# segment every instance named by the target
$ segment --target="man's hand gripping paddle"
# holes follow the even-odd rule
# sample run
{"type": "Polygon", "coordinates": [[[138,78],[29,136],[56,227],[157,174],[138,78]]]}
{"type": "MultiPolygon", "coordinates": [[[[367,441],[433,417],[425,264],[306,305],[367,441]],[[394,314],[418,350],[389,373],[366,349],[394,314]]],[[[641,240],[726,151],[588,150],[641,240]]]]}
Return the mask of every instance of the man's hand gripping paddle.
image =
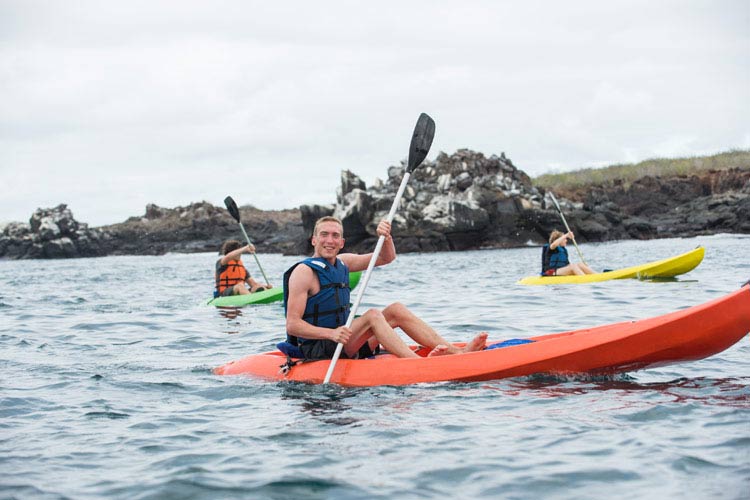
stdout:
{"type": "MultiPolygon", "coordinates": [[[[414,130],[410,146],[407,167],[400,185],[386,220],[391,223],[412,173],[424,160],[430,149],[435,134],[435,124],[432,118],[423,112],[419,117],[414,130]]],[[[385,240],[385,236],[380,236],[363,278],[359,286],[359,290],[345,326],[350,328],[355,317],[357,309],[365,292],[369,279],[385,240]]],[[[332,358],[323,383],[328,385],[344,345],[339,343],[332,358]]]]}

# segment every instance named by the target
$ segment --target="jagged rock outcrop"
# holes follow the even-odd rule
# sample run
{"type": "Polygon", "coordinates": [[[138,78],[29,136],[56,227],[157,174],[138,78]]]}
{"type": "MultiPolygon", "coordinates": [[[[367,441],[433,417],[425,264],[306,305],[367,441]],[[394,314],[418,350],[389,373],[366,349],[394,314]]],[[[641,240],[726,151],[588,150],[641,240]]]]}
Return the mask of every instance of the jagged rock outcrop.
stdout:
{"type": "MultiPolygon", "coordinates": [[[[463,149],[451,155],[440,153],[434,162],[426,162],[413,174],[394,219],[393,235],[400,252],[512,247],[532,243],[544,243],[552,229],[564,229],[559,215],[544,189],[534,187],[526,174],[515,167],[505,155],[486,157],[481,153],[463,149]]],[[[750,233],[750,170],[737,168],[698,175],[664,178],[644,177],[628,185],[623,182],[585,188],[580,191],[559,191],[557,197],[568,223],[579,241],[602,241],[622,239],[641,239],[727,232],[750,233]]],[[[348,251],[368,251],[374,247],[376,223],[387,215],[403,175],[404,164],[389,168],[387,181],[378,180],[369,188],[352,172],[344,170],[334,206],[301,206],[306,238],[311,233],[315,220],[321,215],[335,215],[343,221],[348,251]]]]}
{"type": "MultiPolygon", "coordinates": [[[[394,218],[393,235],[401,252],[451,250],[489,247],[516,246],[530,239],[538,240],[537,230],[525,223],[524,213],[531,210],[541,210],[545,207],[544,194],[534,187],[526,174],[514,166],[511,160],[504,155],[486,157],[480,153],[462,149],[450,155],[441,152],[434,161],[426,162],[414,172],[402,198],[401,205],[394,218]]],[[[376,223],[387,215],[404,174],[404,165],[389,167],[387,181],[378,180],[368,189],[358,176],[349,171],[342,172],[342,181],[337,193],[337,203],[326,211],[321,207],[301,206],[302,213],[321,215],[332,214],[342,219],[348,249],[356,251],[371,249],[374,242],[376,223]]],[[[310,235],[313,227],[314,218],[302,216],[306,234],[310,235]]]]}
{"type": "Polygon", "coordinates": [[[76,221],[70,209],[64,203],[52,208],[39,208],[32,215],[28,224],[20,223],[11,223],[7,224],[0,235],[0,257],[15,259],[55,258],[87,257],[104,255],[109,235],[97,229],[90,229],[87,224],[76,221]]]}

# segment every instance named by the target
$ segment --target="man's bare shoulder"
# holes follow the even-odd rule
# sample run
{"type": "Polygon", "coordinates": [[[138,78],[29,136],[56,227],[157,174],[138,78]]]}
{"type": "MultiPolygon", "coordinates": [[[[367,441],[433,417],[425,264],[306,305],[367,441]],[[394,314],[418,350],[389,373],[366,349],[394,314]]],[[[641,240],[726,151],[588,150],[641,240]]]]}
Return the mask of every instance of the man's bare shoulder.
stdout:
{"type": "Polygon", "coordinates": [[[293,283],[296,284],[303,284],[307,282],[311,282],[314,275],[313,270],[309,266],[305,265],[297,265],[290,275],[289,279],[290,287],[293,283]]]}

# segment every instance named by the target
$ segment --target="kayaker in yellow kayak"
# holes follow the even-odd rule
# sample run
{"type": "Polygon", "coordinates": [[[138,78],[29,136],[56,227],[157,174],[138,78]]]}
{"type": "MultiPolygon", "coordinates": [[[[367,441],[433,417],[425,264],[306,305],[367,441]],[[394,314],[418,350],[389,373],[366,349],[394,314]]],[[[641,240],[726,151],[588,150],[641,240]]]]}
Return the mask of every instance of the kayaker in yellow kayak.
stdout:
{"type": "Polygon", "coordinates": [[[272,288],[272,285],[263,285],[252,278],[250,274],[245,267],[241,259],[242,253],[255,253],[255,246],[251,244],[241,246],[240,242],[236,240],[226,240],[221,249],[222,257],[216,261],[215,278],[215,296],[220,296],[243,295],[265,290],[267,288],[272,288]]]}
{"type": "Polygon", "coordinates": [[[574,240],[574,236],[573,232],[563,233],[558,230],[553,230],[550,235],[548,244],[544,245],[542,251],[542,276],[560,276],[573,275],[594,274],[597,273],[584,263],[571,263],[566,248],[568,240],[574,240]]]}
{"type": "MultiPolygon", "coordinates": [[[[342,357],[351,358],[372,356],[379,344],[398,357],[418,357],[393,329],[400,328],[418,344],[431,348],[430,356],[481,350],[485,347],[487,333],[483,332],[474,337],[464,348],[459,348],[446,341],[439,334],[400,303],[394,303],[381,310],[371,309],[352,321],[351,328],[346,327],[349,311],[349,271],[360,271],[366,269],[373,254],[338,253],[344,248],[343,225],[339,219],[332,217],[323,217],[316,222],[312,236],[313,256],[294,265],[284,275],[284,301],[286,312],[287,343],[298,345],[305,359],[331,359],[338,343],[344,344],[342,357]]],[[[392,262],[397,256],[391,233],[391,224],[384,219],[377,227],[377,234],[384,237],[384,243],[375,265],[379,266],[392,262]]]]}

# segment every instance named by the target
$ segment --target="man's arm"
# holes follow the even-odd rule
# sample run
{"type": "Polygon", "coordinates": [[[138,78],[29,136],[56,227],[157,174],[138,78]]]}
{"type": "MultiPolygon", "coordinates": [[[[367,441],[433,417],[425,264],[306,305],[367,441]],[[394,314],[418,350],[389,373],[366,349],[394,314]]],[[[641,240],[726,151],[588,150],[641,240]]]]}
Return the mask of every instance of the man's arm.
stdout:
{"type": "MultiPolygon", "coordinates": [[[[385,238],[381,251],[375,264],[377,266],[385,265],[396,259],[396,250],[390,233],[391,229],[391,224],[384,220],[379,223],[377,230],[378,236],[385,236],[385,238]]],[[[360,271],[366,269],[372,257],[373,253],[363,254],[354,254],[349,253],[339,255],[339,258],[349,267],[350,271],[360,271]]]]}

